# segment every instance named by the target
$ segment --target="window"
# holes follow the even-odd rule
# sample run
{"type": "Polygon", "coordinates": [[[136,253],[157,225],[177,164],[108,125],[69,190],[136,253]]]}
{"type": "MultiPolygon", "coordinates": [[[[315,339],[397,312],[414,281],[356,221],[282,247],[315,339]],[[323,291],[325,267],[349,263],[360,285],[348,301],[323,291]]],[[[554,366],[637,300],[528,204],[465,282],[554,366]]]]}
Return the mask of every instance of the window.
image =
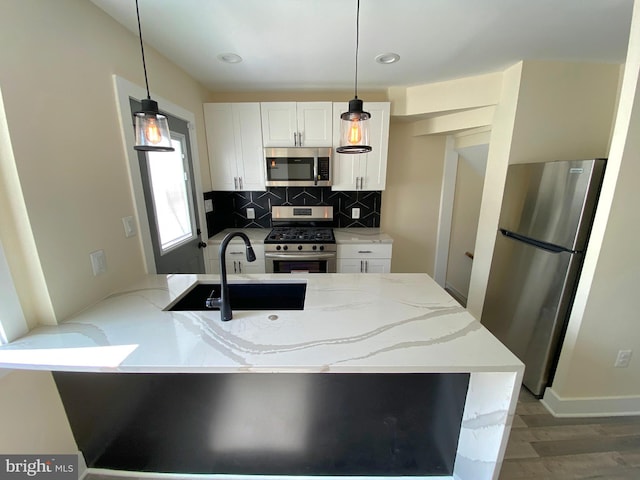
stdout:
{"type": "Polygon", "coordinates": [[[195,238],[196,233],[193,200],[189,179],[189,170],[184,153],[184,136],[172,133],[172,144],[175,148],[175,152],[147,152],[148,169],[159,240],[160,249],[163,254],[195,238]]]}

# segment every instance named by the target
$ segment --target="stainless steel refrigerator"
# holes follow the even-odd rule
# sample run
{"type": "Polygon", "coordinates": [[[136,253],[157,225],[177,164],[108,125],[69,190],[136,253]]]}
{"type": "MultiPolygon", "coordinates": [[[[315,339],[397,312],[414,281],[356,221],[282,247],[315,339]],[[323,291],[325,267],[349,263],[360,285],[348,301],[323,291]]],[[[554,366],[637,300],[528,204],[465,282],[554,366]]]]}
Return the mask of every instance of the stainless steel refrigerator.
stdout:
{"type": "Polygon", "coordinates": [[[481,322],[525,364],[524,385],[534,394],[540,397],[551,382],[566,329],[594,215],[605,166],[605,159],[585,160],[510,165],[508,170],[495,247],[481,322]]]}

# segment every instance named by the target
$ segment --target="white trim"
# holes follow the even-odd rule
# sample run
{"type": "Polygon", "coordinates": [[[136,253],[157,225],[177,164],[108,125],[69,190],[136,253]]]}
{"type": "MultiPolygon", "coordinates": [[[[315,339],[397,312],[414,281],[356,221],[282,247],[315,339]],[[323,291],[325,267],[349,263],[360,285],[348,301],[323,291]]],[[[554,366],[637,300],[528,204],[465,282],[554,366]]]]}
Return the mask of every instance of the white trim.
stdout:
{"type": "Polygon", "coordinates": [[[78,480],[83,480],[89,472],[86,463],[85,459],[82,452],[78,450],[77,454],[78,458],[78,480]]]}
{"type": "Polygon", "coordinates": [[[587,397],[572,397],[562,398],[551,388],[547,388],[541,402],[554,417],[591,417],[614,416],[625,416],[640,415],[640,396],[587,397]]]}
{"type": "Polygon", "coordinates": [[[434,265],[434,279],[440,286],[444,287],[446,280],[448,257],[453,215],[453,206],[454,202],[458,161],[458,154],[455,149],[455,140],[452,135],[448,135],[446,140],[443,177],[442,182],[436,248],[436,253],[434,265]]]}
{"type": "Polygon", "coordinates": [[[1,240],[0,241],[0,345],[8,343],[26,334],[29,330],[19,299],[4,252],[1,240]]]}
{"type": "MultiPolygon", "coordinates": [[[[114,87],[121,130],[124,153],[128,163],[130,186],[133,196],[138,226],[140,241],[147,273],[156,273],[155,263],[141,177],[138,165],[137,153],[133,148],[135,140],[132,124],[129,99],[133,98],[138,100],[146,98],[146,90],[142,87],[135,84],[117,75],[113,75],[114,87]]],[[[196,200],[201,233],[200,239],[205,242],[208,238],[204,205],[204,200],[200,169],[200,160],[195,128],[191,128],[195,123],[195,114],[153,93],[152,98],[160,104],[161,110],[189,123],[189,134],[193,168],[196,200]]]]}

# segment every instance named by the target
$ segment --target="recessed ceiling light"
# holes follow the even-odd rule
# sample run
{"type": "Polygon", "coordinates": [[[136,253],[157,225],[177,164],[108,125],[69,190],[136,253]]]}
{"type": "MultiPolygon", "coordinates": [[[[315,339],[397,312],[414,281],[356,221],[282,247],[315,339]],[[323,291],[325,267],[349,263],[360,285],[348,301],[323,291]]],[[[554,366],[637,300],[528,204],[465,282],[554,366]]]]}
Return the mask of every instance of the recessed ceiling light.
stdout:
{"type": "Polygon", "coordinates": [[[376,62],[382,64],[390,64],[395,63],[399,61],[400,57],[398,54],[389,52],[390,53],[383,53],[376,56],[375,59],[376,62]]]}
{"type": "Polygon", "coordinates": [[[225,63],[233,64],[242,62],[242,57],[234,53],[224,53],[217,56],[217,58],[221,61],[225,63]]]}

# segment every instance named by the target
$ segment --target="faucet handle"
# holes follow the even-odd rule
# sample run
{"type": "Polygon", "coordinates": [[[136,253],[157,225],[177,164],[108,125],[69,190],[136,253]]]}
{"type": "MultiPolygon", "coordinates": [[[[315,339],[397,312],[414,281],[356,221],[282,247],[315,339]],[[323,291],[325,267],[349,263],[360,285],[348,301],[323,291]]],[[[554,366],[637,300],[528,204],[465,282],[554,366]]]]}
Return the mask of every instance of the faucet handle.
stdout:
{"type": "Polygon", "coordinates": [[[220,308],[221,306],[222,301],[221,297],[215,297],[215,290],[212,290],[205,302],[205,307],[209,309],[220,308]]]}

